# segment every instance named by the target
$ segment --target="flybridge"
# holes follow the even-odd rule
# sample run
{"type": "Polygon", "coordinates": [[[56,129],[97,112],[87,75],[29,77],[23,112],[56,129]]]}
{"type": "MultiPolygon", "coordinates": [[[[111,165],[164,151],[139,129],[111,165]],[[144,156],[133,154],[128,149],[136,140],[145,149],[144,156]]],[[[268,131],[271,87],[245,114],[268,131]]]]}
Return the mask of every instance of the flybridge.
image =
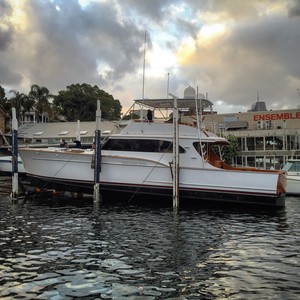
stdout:
{"type": "Polygon", "coordinates": [[[256,121],[269,121],[294,119],[300,119],[300,111],[296,112],[276,113],[258,114],[253,115],[253,120],[256,121]]]}

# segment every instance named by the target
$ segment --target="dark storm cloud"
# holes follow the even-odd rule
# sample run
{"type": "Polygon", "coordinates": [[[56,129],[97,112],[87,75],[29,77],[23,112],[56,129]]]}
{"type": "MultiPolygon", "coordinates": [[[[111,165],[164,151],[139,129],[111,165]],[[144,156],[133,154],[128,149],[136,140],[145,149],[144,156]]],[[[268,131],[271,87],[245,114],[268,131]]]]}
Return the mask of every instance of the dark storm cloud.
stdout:
{"type": "Polygon", "coordinates": [[[10,15],[12,12],[12,8],[9,2],[5,0],[1,0],[0,5],[0,18],[3,19],[6,15],[10,15]]]}
{"type": "MultiPolygon", "coordinates": [[[[169,8],[171,4],[176,4],[182,2],[179,0],[163,0],[165,1],[157,0],[142,1],[140,0],[123,0],[120,2],[123,6],[127,7],[128,10],[137,12],[140,15],[144,18],[146,17],[147,19],[154,20],[157,22],[164,20],[169,17],[169,8]]],[[[148,24],[147,23],[146,20],[144,25],[148,24]]]]}
{"type": "MultiPolygon", "coordinates": [[[[104,80],[117,80],[121,78],[126,74],[134,71],[141,57],[141,47],[143,43],[143,33],[132,23],[125,21],[118,20],[117,11],[112,5],[105,3],[92,3],[83,9],[75,1],[69,2],[62,2],[59,6],[59,11],[55,8],[53,4],[34,1],[32,7],[32,15],[36,12],[41,12],[37,16],[36,27],[40,28],[40,34],[44,37],[43,42],[36,45],[38,52],[38,59],[43,62],[48,68],[46,57],[56,55],[57,67],[72,71],[69,75],[69,80],[81,80],[84,78],[93,82],[99,82],[101,79],[97,73],[97,62],[101,65],[108,65],[111,70],[110,74],[104,80]]],[[[40,74],[35,74],[42,76],[42,71],[40,74]]],[[[51,58],[48,62],[52,63],[51,58]]]]}
{"type": "MultiPolygon", "coordinates": [[[[300,22],[292,22],[287,18],[283,16],[268,18],[264,18],[255,23],[246,23],[235,30],[222,44],[222,56],[224,61],[223,66],[219,70],[223,72],[227,69],[228,73],[223,78],[225,83],[219,92],[223,92],[223,96],[219,96],[231,103],[237,105],[247,105],[247,96],[248,100],[252,94],[253,103],[258,90],[263,98],[269,105],[269,109],[271,105],[284,107],[286,98],[292,99],[289,103],[291,107],[295,107],[299,101],[296,96],[296,88],[292,83],[299,81],[300,75],[300,63],[299,59],[300,39],[300,22]]],[[[222,78],[222,74],[220,72],[216,77],[215,83],[222,78]]],[[[213,71],[217,70],[213,67],[213,71]]]]}
{"type": "Polygon", "coordinates": [[[84,82],[95,84],[113,82],[118,80],[127,74],[135,71],[137,63],[141,65],[142,49],[144,38],[144,32],[133,23],[126,20],[119,20],[116,9],[112,5],[104,3],[92,3],[83,9],[76,1],[63,1],[55,3],[35,0],[27,3],[31,3],[25,8],[30,27],[27,32],[19,34],[17,38],[19,44],[27,45],[25,54],[19,49],[15,49],[23,68],[32,65],[26,70],[33,83],[44,85],[51,89],[62,89],[70,83],[84,82]],[[105,78],[100,76],[97,69],[98,63],[109,67],[110,71],[105,78]]]}
{"type": "Polygon", "coordinates": [[[291,5],[289,11],[289,16],[292,17],[299,17],[300,15],[300,2],[299,0],[295,0],[291,2],[291,5]]]}
{"type": "Polygon", "coordinates": [[[6,50],[12,38],[13,30],[9,23],[6,22],[7,16],[10,16],[12,12],[12,9],[10,5],[7,1],[3,0],[1,0],[0,5],[0,21],[1,19],[0,28],[0,51],[6,50]]]}
{"type": "Polygon", "coordinates": [[[10,70],[9,66],[2,61],[0,61],[0,85],[1,85],[8,82],[12,84],[13,85],[18,85],[22,79],[22,75],[20,73],[10,70]]]}

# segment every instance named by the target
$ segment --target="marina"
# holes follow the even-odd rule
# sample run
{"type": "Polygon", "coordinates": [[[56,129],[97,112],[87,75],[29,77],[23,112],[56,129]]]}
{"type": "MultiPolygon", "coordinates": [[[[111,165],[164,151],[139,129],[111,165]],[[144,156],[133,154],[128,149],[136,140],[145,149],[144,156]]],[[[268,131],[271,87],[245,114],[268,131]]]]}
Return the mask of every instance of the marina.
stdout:
{"type": "MultiPolygon", "coordinates": [[[[148,109],[147,119],[132,120],[120,133],[110,135],[102,144],[100,150],[100,131],[99,138],[95,137],[96,145],[95,149],[69,149],[68,147],[30,148],[23,147],[18,150],[27,173],[27,177],[34,187],[47,188],[64,191],[93,194],[96,185],[99,192],[99,186],[104,197],[109,194],[118,193],[129,198],[142,195],[165,197],[173,200],[173,205],[178,206],[179,200],[187,203],[192,200],[203,202],[203,201],[273,206],[285,206],[286,180],[285,172],[278,170],[266,170],[243,167],[234,167],[222,159],[221,149],[229,143],[225,138],[203,128],[201,119],[205,109],[211,108],[212,103],[189,86],[185,89],[183,98],[178,98],[171,94],[172,98],[168,99],[149,99],[135,100],[141,111],[148,109]],[[153,119],[153,112],[156,108],[157,111],[172,109],[172,119],[168,116],[163,119],[153,119]],[[180,116],[179,110],[184,111],[194,111],[195,115],[189,123],[180,116]]],[[[96,113],[100,117],[100,103],[96,113]]]]}
{"type": "Polygon", "coordinates": [[[126,1],[116,0],[32,1],[0,0],[0,300],[300,300],[300,15],[300,0],[254,1],[126,1]]]}

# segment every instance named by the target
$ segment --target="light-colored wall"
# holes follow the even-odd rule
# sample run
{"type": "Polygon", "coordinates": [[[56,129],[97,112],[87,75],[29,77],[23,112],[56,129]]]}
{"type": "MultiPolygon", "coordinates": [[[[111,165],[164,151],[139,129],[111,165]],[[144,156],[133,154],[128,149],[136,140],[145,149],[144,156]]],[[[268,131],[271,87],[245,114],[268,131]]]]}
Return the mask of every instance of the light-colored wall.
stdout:
{"type": "Polygon", "coordinates": [[[271,128],[267,128],[269,129],[300,129],[300,109],[291,109],[287,110],[278,110],[258,112],[246,112],[236,113],[218,114],[214,114],[213,117],[210,115],[206,115],[204,121],[205,126],[206,125],[207,129],[212,130],[212,124],[220,123],[234,117],[239,121],[247,121],[249,125],[248,131],[249,130],[266,129],[267,123],[271,121],[271,128]]]}

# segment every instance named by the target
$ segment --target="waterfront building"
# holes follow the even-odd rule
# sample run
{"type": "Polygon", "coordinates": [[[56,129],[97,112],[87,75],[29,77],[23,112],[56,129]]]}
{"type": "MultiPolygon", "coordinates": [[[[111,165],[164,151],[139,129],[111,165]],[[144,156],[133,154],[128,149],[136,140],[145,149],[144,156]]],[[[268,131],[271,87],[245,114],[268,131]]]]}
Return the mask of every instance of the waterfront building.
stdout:
{"type": "Polygon", "coordinates": [[[221,114],[207,114],[204,118],[204,125],[209,129],[225,136],[234,135],[238,140],[239,147],[237,156],[234,159],[233,164],[237,165],[261,168],[270,169],[281,169],[288,158],[300,158],[300,108],[284,110],[267,110],[265,102],[257,101],[248,112],[231,113],[221,114]]]}

